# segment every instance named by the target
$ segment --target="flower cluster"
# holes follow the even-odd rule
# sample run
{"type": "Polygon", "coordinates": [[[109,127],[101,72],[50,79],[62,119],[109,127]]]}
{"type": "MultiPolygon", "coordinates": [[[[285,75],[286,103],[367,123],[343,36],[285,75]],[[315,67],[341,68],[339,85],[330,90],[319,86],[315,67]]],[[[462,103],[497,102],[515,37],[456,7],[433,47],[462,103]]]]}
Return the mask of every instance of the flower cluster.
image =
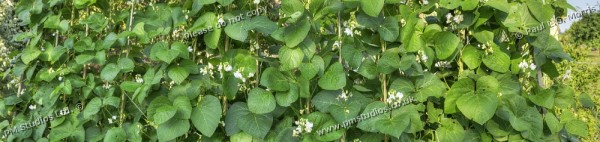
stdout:
{"type": "Polygon", "coordinates": [[[428,58],[429,60],[428,56],[423,52],[425,51],[419,50],[416,57],[416,61],[419,63],[423,62],[423,63],[427,62],[428,58]]]}
{"type": "Polygon", "coordinates": [[[454,15],[451,13],[447,13],[446,18],[446,23],[451,24],[449,23],[453,23],[453,22],[457,24],[462,22],[464,19],[464,18],[460,11],[454,11],[454,15]]]}
{"type": "Polygon", "coordinates": [[[530,60],[529,63],[525,61],[523,61],[518,65],[520,69],[521,68],[523,70],[525,70],[529,68],[530,70],[534,70],[536,69],[536,65],[530,60]]]}
{"type": "Polygon", "coordinates": [[[113,123],[117,121],[116,120],[117,117],[113,115],[112,117],[107,119],[110,125],[111,124],[113,123]]]}
{"type": "Polygon", "coordinates": [[[485,55],[493,54],[493,50],[492,46],[490,42],[486,42],[485,44],[478,44],[477,47],[485,51],[485,55]]]}
{"type": "Polygon", "coordinates": [[[391,90],[387,93],[388,95],[388,97],[386,101],[389,104],[395,104],[397,105],[402,102],[401,101],[404,96],[404,94],[403,93],[392,89],[393,90],[391,90]]]}
{"type": "Polygon", "coordinates": [[[136,74],[135,77],[135,82],[139,83],[141,83],[139,84],[144,83],[144,81],[140,74],[136,74]]]}
{"type": "Polygon", "coordinates": [[[342,93],[338,96],[336,98],[337,100],[341,100],[346,101],[351,97],[352,97],[352,94],[348,94],[348,92],[346,91],[342,91],[342,93]]]}
{"type": "Polygon", "coordinates": [[[293,135],[294,137],[298,137],[303,133],[312,133],[313,123],[304,118],[300,118],[300,119],[301,120],[293,122],[297,125],[296,129],[293,130],[293,135]]]}
{"type": "Polygon", "coordinates": [[[438,61],[440,62],[436,62],[434,65],[435,67],[442,68],[450,68],[452,67],[451,62],[447,61],[438,61]]]}

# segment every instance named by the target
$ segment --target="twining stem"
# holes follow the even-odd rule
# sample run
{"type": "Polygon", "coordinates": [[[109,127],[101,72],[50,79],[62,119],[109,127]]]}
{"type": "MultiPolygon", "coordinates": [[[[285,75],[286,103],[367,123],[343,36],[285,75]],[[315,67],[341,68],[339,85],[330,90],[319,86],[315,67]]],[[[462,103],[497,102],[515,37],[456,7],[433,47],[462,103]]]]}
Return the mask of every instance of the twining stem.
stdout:
{"type": "Polygon", "coordinates": [[[338,12],[337,17],[337,25],[338,37],[337,41],[339,42],[338,51],[338,57],[339,63],[343,63],[342,60],[343,62],[342,55],[342,41],[341,30],[342,32],[341,23],[341,16],[340,12],[338,12]]]}
{"type": "MultiPolygon", "coordinates": [[[[134,12],[134,7],[137,1],[138,0],[132,0],[131,3],[130,14],[129,19],[128,30],[131,31],[132,31],[132,26],[134,18],[133,14],[134,12]]],[[[130,47],[131,41],[129,37],[127,37],[127,46],[126,57],[128,57],[130,51],[130,47]]]]}

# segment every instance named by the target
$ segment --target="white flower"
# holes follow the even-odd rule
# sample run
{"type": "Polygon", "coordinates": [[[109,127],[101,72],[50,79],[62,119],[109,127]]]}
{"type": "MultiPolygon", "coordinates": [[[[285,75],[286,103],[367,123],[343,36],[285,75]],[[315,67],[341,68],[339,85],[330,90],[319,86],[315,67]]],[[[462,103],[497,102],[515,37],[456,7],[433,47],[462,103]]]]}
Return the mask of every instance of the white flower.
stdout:
{"type": "Polygon", "coordinates": [[[58,79],[58,81],[62,81],[63,77],[61,76],[59,76],[58,79]]]}
{"type": "Polygon", "coordinates": [[[262,1],[258,0],[254,0],[253,2],[254,4],[258,4],[262,1]]]}
{"type": "Polygon", "coordinates": [[[190,46],[188,46],[187,50],[188,48],[188,52],[193,52],[193,48],[190,46]]]}
{"type": "Polygon", "coordinates": [[[219,18],[218,23],[222,24],[222,23],[226,22],[222,19],[224,18],[219,18]]]}
{"type": "Polygon", "coordinates": [[[114,120],[116,120],[117,117],[113,115],[112,118],[114,120]]]}
{"type": "Polygon", "coordinates": [[[456,23],[461,23],[463,20],[463,15],[461,14],[462,15],[458,15],[453,18],[453,21],[456,23]]]}
{"type": "Polygon", "coordinates": [[[137,74],[135,77],[135,81],[138,83],[143,83],[144,81],[140,74],[137,74]]]}
{"type": "Polygon", "coordinates": [[[351,94],[349,95],[347,95],[347,91],[343,91],[342,94],[341,94],[337,97],[335,98],[338,100],[343,99],[341,100],[347,101],[350,96],[351,98],[351,94]]]}
{"type": "Polygon", "coordinates": [[[108,119],[109,124],[112,124],[113,122],[113,120],[109,118],[108,119]]]}
{"type": "Polygon", "coordinates": [[[248,78],[250,78],[254,76],[254,73],[249,73],[248,78]]]}
{"type": "Polygon", "coordinates": [[[563,77],[563,80],[570,78],[571,70],[567,70],[563,77]]]}
{"type": "Polygon", "coordinates": [[[428,60],[428,56],[426,55],[422,55],[421,57],[421,61],[424,62],[426,62],[428,60]]]}
{"type": "Polygon", "coordinates": [[[536,68],[536,65],[533,63],[530,64],[530,69],[533,70],[537,69],[536,68]]]}
{"type": "Polygon", "coordinates": [[[447,21],[445,22],[447,23],[451,23],[450,19],[451,20],[453,16],[451,13],[448,13],[446,16],[447,21]]]}
{"type": "Polygon", "coordinates": [[[29,109],[31,110],[35,110],[36,109],[36,105],[29,105],[29,109]]]}
{"type": "Polygon", "coordinates": [[[423,5],[427,5],[428,4],[428,0],[422,0],[423,5]]]}
{"type": "Polygon", "coordinates": [[[312,132],[313,126],[314,126],[312,122],[308,121],[308,119],[302,118],[301,117],[299,121],[295,121],[294,124],[298,126],[293,130],[293,135],[294,137],[298,137],[303,133],[308,133],[312,132]]]}
{"type": "Polygon", "coordinates": [[[353,34],[352,29],[351,29],[347,27],[346,29],[345,27],[344,33],[349,36],[353,36],[353,34]]]}
{"type": "Polygon", "coordinates": [[[339,41],[335,41],[333,45],[334,49],[340,46],[340,42],[339,41]]]}
{"type": "Polygon", "coordinates": [[[527,62],[523,61],[519,63],[521,64],[518,65],[519,68],[524,69],[529,68],[529,66],[527,62]]]}
{"type": "Polygon", "coordinates": [[[397,98],[399,100],[403,98],[404,94],[400,92],[398,92],[395,94],[395,98],[397,98]]]}
{"type": "Polygon", "coordinates": [[[232,70],[232,66],[227,63],[224,68],[224,70],[228,72],[232,70]]]}
{"type": "Polygon", "coordinates": [[[185,19],[189,19],[189,16],[187,15],[185,15],[185,19]]]}
{"type": "Polygon", "coordinates": [[[241,82],[245,82],[245,79],[239,70],[234,73],[234,77],[239,79],[243,81],[241,82]]]}

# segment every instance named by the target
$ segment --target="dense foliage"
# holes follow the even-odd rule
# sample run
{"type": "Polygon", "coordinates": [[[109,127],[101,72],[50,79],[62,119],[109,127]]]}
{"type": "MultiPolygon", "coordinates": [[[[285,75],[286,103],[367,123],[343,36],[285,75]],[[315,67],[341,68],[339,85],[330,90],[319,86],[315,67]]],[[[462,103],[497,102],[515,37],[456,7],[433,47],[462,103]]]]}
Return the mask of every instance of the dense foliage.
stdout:
{"type": "Polygon", "coordinates": [[[226,138],[232,141],[354,141],[547,141],[574,140],[588,136],[588,125],[570,112],[577,107],[574,89],[564,84],[555,64],[571,59],[549,28],[531,29],[551,22],[555,16],[564,16],[570,5],[564,0],[355,0],[190,0],[177,1],[54,0],[20,0],[15,7],[15,17],[29,30],[15,35],[12,40],[27,43],[23,50],[14,50],[7,59],[14,59],[6,75],[14,79],[15,91],[0,92],[0,130],[12,132],[6,141],[30,140],[35,141],[221,141],[226,138]],[[413,98],[414,102],[391,111],[321,135],[316,132],[334,125],[413,98]],[[553,81],[546,85],[541,78],[548,78],[553,81]],[[521,32],[523,37],[512,37],[521,32]]]}

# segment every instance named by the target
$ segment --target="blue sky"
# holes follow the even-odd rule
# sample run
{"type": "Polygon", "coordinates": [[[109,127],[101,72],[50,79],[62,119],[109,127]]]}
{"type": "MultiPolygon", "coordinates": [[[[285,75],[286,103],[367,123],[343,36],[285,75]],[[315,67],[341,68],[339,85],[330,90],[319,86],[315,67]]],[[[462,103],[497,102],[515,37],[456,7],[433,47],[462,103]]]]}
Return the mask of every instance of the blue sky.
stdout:
{"type": "MultiPolygon", "coordinates": [[[[586,10],[589,7],[587,6],[596,8],[596,12],[599,12],[600,10],[600,6],[597,4],[600,4],[600,0],[567,0],[569,4],[573,5],[577,10],[578,11],[586,10]]],[[[560,25],[559,25],[561,32],[567,31],[570,26],[571,26],[573,22],[577,21],[580,19],[577,19],[573,20],[567,20],[567,22],[560,25]]],[[[569,10],[569,14],[576,12],[577,11],[569,10]]]]}

